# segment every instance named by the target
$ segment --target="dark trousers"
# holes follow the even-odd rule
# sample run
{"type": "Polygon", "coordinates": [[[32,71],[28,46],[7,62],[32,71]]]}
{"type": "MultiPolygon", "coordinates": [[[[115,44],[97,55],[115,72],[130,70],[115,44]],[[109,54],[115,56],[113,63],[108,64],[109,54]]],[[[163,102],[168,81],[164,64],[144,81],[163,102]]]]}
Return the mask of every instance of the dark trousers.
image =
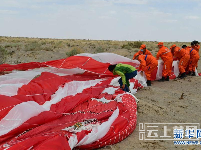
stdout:
{"type": "MultiPolygon", "coordinates": [[[[137,70],[134,71],[130,73],[125,73],[126,80],[127,84],[129,81],[127,80],[131,79],[137,75],[137,70]]],[[[124,87],[123,91],[129,92],[129,89],[126,83],[125,85],[125,89],[124,87]]],[[[121,77],[118,81],[120,85],[121,88],[123,84],[122,79],[121,77]]]]}

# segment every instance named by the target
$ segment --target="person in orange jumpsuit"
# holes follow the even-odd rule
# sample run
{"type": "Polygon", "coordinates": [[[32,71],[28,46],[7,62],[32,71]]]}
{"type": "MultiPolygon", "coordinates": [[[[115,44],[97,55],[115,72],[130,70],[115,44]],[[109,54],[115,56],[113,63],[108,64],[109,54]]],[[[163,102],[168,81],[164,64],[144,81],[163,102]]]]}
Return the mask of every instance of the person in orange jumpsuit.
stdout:
{"type": "MultiPolygon", "coordinates": [[[[191,47],[197,51],[199,56],[199,52],[200,46],[198,41],[195,40],[191,42],[191,47]]],[[[197,62],[196,69],[198,67],[198,63],[197,62]]]]}
{"type": "Polygon", "coordinates": [[[158,62],[154,56],[150,55],[138,55],[134,58],[140,62],[140,65],[138,70],[140,70],[144,71],[147,79],[147,86],[151,86],[151,75],[153,71],[157,68],[158,64],[158,62]]]}
{"type": "Polygon", "coordinates": [[[195,49],[199,54],[199,51],[200,47],[199,42],[194,40],[192,43],[194,44],[191,44],[192,48],[195,49]]]}
{"type": "Polygon", "coordinates": [[[173,56],[173,61],[176,60],[180,60],[175,56],[174,55],[174,51],[176,51],[182,48],[179,47],[175,45],[177,44],[173,44],[170,48],[170,50],[173,56]]]}
{"type": "Polygon", "coordinates": [[[182,78],[186,77],[186,68],[188,65],[190,57],[189,50],[188,50],[186,45],[183,45],[181,49],[177,49],[175,48],[173,52],[174,52],[174,57],[178,58],[179,62],[179,70],[181,75],[180,78],[182,78]]]}
{"type": "Polygon", "coordinates": [[[172,67],[173,60],[173,56],[171,52],[168,48],[163,45],[163,42],[159,42],[158,44],[159,50],[156,56],[157,61],[158,60],[160,56],[161,58],[162,59],[164,63],[163,64],[162,79],[158,81],[162,81],[162,82],[166,80],[167,81],[169,81],[169,76],[171,75],[172,67]]]}
{"type": "Polygon", "coordinates": [[[194,47],[194,43],[191,43],[192,47],[189,48],[188,49],[190,53],[189,68],[189,75],[195,76],[195,68],[197,67],[198,61],[200,57],[198,51],[197,50],[193,48],[194,47]]]}
{"type": "Polygon", "coordinates": [[[133,58],[134,60],[137,55],[152,55],[150,51],[146,49],[146,45],[145,44],[141,45],[140,50],[139,52],[138,50],[138,52],[134,54],[133,58]]]}

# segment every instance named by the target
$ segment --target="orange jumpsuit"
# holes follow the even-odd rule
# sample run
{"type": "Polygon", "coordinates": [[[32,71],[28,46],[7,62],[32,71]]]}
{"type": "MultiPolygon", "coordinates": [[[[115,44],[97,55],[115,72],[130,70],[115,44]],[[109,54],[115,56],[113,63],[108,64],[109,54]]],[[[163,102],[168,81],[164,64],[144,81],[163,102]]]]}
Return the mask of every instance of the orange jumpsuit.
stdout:
{"type": "Polygon", "coordinates": [[[195,49],[199,54],[200,45],[191,46],[193,47],[191,48],[195,49]]]}
{"type": "Polygon", "coordinates": [[[190,57],[189,50],[187,49],[177,49],[175,50],[174,51],[174,56],[178,58],[179,62],[179,70],[181,74],[186,72],[186,70],[185,72],[186,68],[188,65],[190,57]]]}
{"type": "Polygon", "coordinates": [[[150,51],[146,49],[145,53],[144,54],[142,50],[141,52],[141,50],[134,54],[133,59],[134,60],[137,55],[152,55],[150,51]]]}
{"type": "MultiPolygon", "coordinates": [[[[199,54],[200,45],[196,45],[191,47],[196,50],[198,52],[198,56],[199,54]]],[[[198,66],[198,61],[196,66],[197,68],[198,66]]]]}
{"type": "Polygon", "coordinates": [[[169,76],[171,75],[172,67],[173,60],[173,56],[171,52],[167,47],[163,46],[159,49],[159,50],[156,57],[157,61],[158,60],[160,56],[164,63],[163,66],[162,76],[165,77],[169,76]]]}
{"type": "Polygon", "coordinates": [[[151,80],[151,73],[157,68],[158,64],[158,62],[154,56],[150,55],[139,55],[138,59],[140,62],[139,70],[140,70],[142,69],[145,73],[147,80],[151,80]]]}
{"type": "Polygon", "coordinates": [[[173,56],[173,61],[178,60],[179,60],[179,58],[173,54],[175,53],[173,52],[180,50],[182,48],[178,47],[176,47],[175,46],[174,51],[171,49],[170,49],[173,56]]]}
{"type": "Polygon", "coordinates": [[[195,72],[195,68],[197,67],[198,61],[200,57],[198,51],[193,48],[189,48],[190,55],[189,66],[189,71],[193,72],[191,71],[195,72]]]}

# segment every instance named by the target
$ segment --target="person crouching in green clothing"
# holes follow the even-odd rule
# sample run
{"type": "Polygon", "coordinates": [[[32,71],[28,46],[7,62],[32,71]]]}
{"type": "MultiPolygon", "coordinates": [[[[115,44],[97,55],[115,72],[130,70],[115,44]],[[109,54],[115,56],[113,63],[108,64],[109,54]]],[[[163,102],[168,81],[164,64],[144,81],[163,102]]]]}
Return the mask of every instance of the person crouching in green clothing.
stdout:
{"type": "Polygon", "coordinates": [[[124,89],[123,90],[123,91],[130,92],[130,90],[129,85],[130,87],[129,79],[131,79],[137,75],[137,69],[136,71],[135,67],[132,66],[127,64],[123,64],[119,63],[120,64],[110,65],[109,64],[108,70],[114,74],[114,75],[118,75],[122,77],[118,80],[118,81],[120,85],[120,88],[124,89]]]}

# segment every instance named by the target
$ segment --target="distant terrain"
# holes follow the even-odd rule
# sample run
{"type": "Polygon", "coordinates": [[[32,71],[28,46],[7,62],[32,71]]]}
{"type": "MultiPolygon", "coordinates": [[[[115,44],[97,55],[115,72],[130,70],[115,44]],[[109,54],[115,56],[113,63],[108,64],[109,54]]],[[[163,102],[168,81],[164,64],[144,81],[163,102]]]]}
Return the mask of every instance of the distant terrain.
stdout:
{"type": "MultiPolygon", "coordinates": [[[[132,59],[133,55],[139,50],[141,44],[146,44],[148,50],[150,50],[154,56],[157,54],[158,49],[157,45],[158,41],[121,41],[103,40],[97,41],[99,40],[85,40],[63,39],[48,39],[38,38],[4,37],[0,37],[0,62],[3,63],[15,64],[36,61],[42,62],[51,60],[64,58],[78,53],[99,53],[106,52],[113,53],[127,57],[132,59]]],[[[176,44],[181,47],[183,44],[190,45],[190,41],[188,42],[164,42],[164,45],[169,48],[172,44],[176,44]]]]}

